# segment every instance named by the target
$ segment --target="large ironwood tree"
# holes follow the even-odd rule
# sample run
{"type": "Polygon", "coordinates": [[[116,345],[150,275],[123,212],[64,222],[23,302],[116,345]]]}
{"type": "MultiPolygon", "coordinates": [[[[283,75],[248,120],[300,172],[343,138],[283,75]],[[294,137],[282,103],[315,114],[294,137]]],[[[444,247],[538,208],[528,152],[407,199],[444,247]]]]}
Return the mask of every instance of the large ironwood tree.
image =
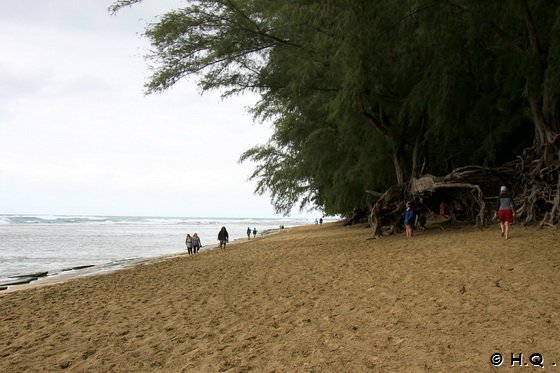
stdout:
{"type": "MultiPolygon", "coordinates": [[[[185,7],[162,15],[157,22],[148,25],[145,33],[155,48],[149,57],[155,72],[146,85],[148,92],[162,92],[186,76],[195,75],[202,90],[219,89],[225,96],[252,90],[262,98],[252,111],[256,117],[273,122],[274,134],[269,143],[253,147],[240,158],[258,163],[252,177],[258,181],[257,192],[270,191],[277,211],[286,213],[298,202],[336,215],[370,205],[376,233],[383,214],[396,213],[405,199],[422,198],[447,188],[457,199],[475,201],[477,223],[484,224],[485,199],[498,189],[495,183],[507,182],[513,184],[525,222],[537,220],[555,225],[560,218],[559,134],[560,126],[560,3],[548,0],[514,0],[506,4],[477,0],[464,0],[302,1],[294,3],[277,0],[203,0],[186,2],[185,7]],[[417,182],[426,175],[449,175],[426,183],[417,182]]],[[[122,0],[113,4],[112,12],[142,0],[122,0]]]]}

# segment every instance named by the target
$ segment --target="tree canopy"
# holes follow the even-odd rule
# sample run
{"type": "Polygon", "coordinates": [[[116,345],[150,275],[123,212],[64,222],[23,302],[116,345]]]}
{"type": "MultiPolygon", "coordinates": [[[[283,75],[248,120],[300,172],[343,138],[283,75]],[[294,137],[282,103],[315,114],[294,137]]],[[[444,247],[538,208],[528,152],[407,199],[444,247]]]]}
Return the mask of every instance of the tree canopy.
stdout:
{"type": "MultiPolygon", "coordinates": [[[[251,110],[255,117],[272,122],[274,134],[267,144],[257,145],[240,156],[242,161],[253,160],[257,165],[252,177],[257,180],[257,193],[269,191],[276,211],[286,213],[295,205],[319,208],[330,214],[342,214],[372,205],[376,198],[365,190],[384,191],[394,184],[402,184],[426,174],[443,175],[458,167],[469,165],[495,167],[513,160],[529,145],[542,150],[553,147],[551,162],[557,162],[560,122],[560,2],[552,0],[513,0],[506,3],[481,0],[341,0],[288,2],[277,0],[187,0],[185,7],[164,14],[154,23],[147,25],[145,34],[154,47],[150,59],[154,72],[146,87],[148,93],[164,91],[186,76],[196,76],[201,90],[220,90],[225,96],[250,91],[260,94],[260,102],[251,110]]],[[[112,5],[111,11],[137,3],[142,0],[121,0],[112,5]]]]}

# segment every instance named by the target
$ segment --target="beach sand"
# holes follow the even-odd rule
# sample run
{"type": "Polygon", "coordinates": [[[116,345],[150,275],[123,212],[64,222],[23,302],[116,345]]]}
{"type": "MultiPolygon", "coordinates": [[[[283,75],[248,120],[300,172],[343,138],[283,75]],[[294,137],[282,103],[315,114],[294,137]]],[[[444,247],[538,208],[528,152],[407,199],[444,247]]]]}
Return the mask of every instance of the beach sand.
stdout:
{"type": "Polygon", "coordinates": [[[530,354],[541,353],[546,369],[560,369],[560,230],[513,226],[510,241],[501,240],[496,226],[481,230],[470,227],[440,229],[435,227],[408,239],[403,234],[367,241],[370,231],[363,226],[344,227],[339,223],[292,228],[279,233],[189,257],[185,255],[94,277],[80,278],[63,283],[5,293],[0,296],[0,372],[7,372],[326,372],[489,372],[511,367],[511,354],[523,353],[523,364],[528,363],[530,354]],[[501,368],[492,367],[490,357],[497,352],[504,354],[504,362],[501,368]]]}

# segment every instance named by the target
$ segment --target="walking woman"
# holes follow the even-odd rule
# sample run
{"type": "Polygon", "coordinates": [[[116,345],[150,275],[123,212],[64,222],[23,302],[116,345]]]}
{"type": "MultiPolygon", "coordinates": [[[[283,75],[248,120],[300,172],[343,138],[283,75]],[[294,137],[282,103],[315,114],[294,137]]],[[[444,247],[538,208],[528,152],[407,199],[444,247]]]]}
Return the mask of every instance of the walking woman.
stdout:
{"type": "Polygon", "coordinates": [[[202,246],[201,241],[197,233],[194,233],[193,238],[192,236],[193,249],[193,253],[196,254],[197,254],[202,246]]]}
{"type": "Polygon", "coordinates": [[[188,254],[191,255],[192,255],[193,251],[193,239],[190,234],[187,234],[186,237],[185,243],[187,247],[188,254]]]}
{"type": "Polygon", "coordinates": [[[513,198],[511,193],[506,186],[501,186],[496,209],[496,215],[500,222],[501,236],[508,240],[510,226],[513,222],[513,218],[515,217],[515,208],[513,198]]]}

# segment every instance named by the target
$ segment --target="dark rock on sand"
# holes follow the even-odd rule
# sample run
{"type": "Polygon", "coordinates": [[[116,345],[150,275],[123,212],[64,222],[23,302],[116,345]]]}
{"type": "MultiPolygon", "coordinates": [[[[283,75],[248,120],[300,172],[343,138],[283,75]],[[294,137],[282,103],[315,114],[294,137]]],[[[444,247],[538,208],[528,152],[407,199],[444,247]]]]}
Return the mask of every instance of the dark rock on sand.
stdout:
{"type": "Polygon", "coordinates": [[[83,265],[81,266],[77,266],[69,268],[62,269],[61,271],[64,272],[74,270],[84,269],[87,268],[95,266],[93,265],[83,265]]]}
{"type": "Polygon", "coordinates": [[[12,276],[10,277],[16,278],[33,277],[38,277],[36,278],[43,277],[47,276],[48,272],[36,272],[38,273],[33,273],[29,274],[19,275],[12,276]]]}

